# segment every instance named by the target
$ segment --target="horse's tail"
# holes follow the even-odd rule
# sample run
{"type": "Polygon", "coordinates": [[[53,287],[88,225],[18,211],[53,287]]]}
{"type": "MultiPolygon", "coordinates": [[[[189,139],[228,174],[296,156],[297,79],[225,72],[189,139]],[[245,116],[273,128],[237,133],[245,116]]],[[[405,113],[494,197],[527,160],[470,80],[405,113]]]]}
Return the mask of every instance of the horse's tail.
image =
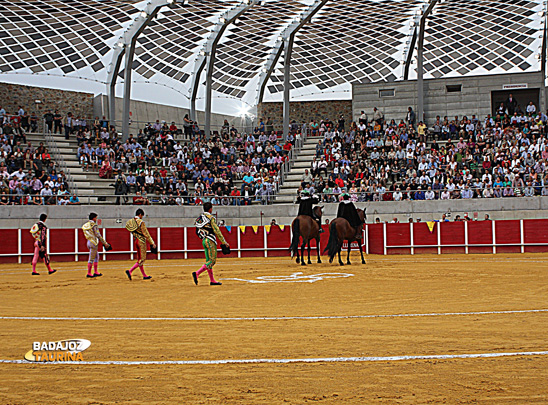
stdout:
{"type": "Polygon", "coordinates": [[[327,246],[324,250],[324,254],[326,252],[328,252],[329,257],[331,261],[337,253],[339,249],[339,242],[337,233],[336,224],[335,222],[331,222],[329,229],[330,234],[327,246]]]}
{"type": "Polygon", "coordinates": [[[290,249],[292,258],[296,255],[298,254],[298,250],[300,237],[300,221],[297,217],[293,222],[292,227],[293,225],[292,232],[292,239],[290,249]]]}

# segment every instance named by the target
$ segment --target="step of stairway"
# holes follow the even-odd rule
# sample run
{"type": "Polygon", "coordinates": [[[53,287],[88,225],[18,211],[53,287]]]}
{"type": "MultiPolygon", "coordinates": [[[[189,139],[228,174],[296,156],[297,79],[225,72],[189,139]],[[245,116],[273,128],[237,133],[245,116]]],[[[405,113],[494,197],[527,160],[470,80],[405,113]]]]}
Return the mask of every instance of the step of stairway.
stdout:
{"type": "Polygon", "coordinates": [[[295,201],[295,196],[283,195],[278,194],[274,202],[275,204],[290,203],[294,203],[295,201]]]}
{"type": "Polygon", "coordinates": [[[297,160],[294,164],[293,169],[302,168],[310,168],[311,166],[311,162],[307,161],[309,160],[303,161],[305,160],[301,161],[297,160]]]}
{"type": "Polygon", "coordinates": [[[304,174],[304,170],[302,173],[294,173],[292,170],[291,174],[290,174],[286,177],[285,182],[300,181],[301,181],[302,175],[304,174]]]}
{"type": "Polygon", "coordinates": [[[79,162],[75,160],[67,161],[65,159],[65,163],[66,165],[69,169],[70,170],[78,168],[81,168],[81,166],[79,162]]]}
{"type": "MultiPolygon", "coordinates": [[[[58,138],[53,138],[53,139],[57,145],[58,146],[64,145],[72,147],[76,147],[78,146],[76,142],[73,142],[69,140],[65,140],[64,138],[56,139],[58,138]]],[[[27,141],[34,142],[32,143],[37,142],[37,143],[42,142],[46,143],[46,138],[41,136],[31,135],[32,136],[27,136],[27,141]]]]}
{"type": "Polygon", "coordinates": [[[287,181],[285,182],[284,183],[283,188],[292,188],[296,189],[301,185],[301,181],[287,181]]]}
{"type": "Polygon", "coordinates": [[[90,181],[88,181],[82,180],[77,182],[78,188],[89,189],[105,190],[109,190],[111,191],[115,189],[109,184],[114,184],[112,180],[110,183],[105,183],[90,181]]]}

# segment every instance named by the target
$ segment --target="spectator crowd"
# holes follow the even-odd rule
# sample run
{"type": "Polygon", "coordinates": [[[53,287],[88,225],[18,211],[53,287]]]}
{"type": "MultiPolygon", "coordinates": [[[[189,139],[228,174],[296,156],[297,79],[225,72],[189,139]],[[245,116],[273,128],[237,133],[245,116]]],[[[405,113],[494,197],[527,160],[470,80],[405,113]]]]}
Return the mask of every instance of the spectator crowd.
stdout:
{"type": "Polygon", "coordinates": [[[328,119],[302,126],[292,123],[289,137],[284,143],[275,130],[271,118],[261,120],[252,133],[244,134],[227,122],[207,140],[197,124],[185,116],[181,130],[176,124],[158,120],[141,128],[125,142],[105,117],[92,120],[48,110],[42,117],[27,113],[23,107],[11,116],[0,106],[0,173],[1,183],[0,204],[78,204],[78,197],[70,194],[65,174],[58,172],[45,144],[34,145],[26,140],[26,133],[38,130],[38,121],[43,120],[46,130],[62,134],[78,141],[77,157],[84,171],[96,171],[102,179],[111,179],[119,203],[181,205],[211,203],[218,205],[247,205],[257,202],[266,204],[271,202],[279,184],[281,170],[301,131],[305,128],[309,134],[320,136],[311,166],[302,177],[298,193],[305,189],[321,196],[323,202],[338,202],[343,193],[349,193],[353,201],[384,201],[522,197],[548,194],[548,177],[546,173],[548,150],[545,128],[548,117],[531,102],[521,106],[512,94],[496,108],[496,114],[481,118],[474,116],[437,117],[430,125],[418,120],[411,106],[399,122],[388,120],[375,107],[370,116],[363,111],[358,121],[347,124],[343,116],[334,122],[328,119]]]}
{"type": "Polygon", "coordinates": [[[548,178],[546,171],[548,156],[548,142],[545,131],[547,115],[539,111],[531,101],[523,110],[511,93],[507,101],[499,106],[495,116],[488,115],[482,119],[475,116],[436,117],[435,122],[428,126],[422,121],[417,122],[411,106],[405,116],[398,124],[395,120],[385,121],[384,116],[375,108],[370,118],[363,110],[358,122],[353,122],[346,128],[343,116],[335,123],[329,120],[319,122],[313,121],[307,126],[311,133],[322,137],[316,147],[316,155],[309,170],[302,177],[298,195],[304,189],[322,196],[323,202],[335,202],[340,200],[342,193],[349,193],[353,201],[384,201],[489,198],[503,198],[542,195],[548,195],[548,178]]]}
{"type": "Polygon", "coordinates": [[[27,141],[26,132],[36,130],[37,118],[33,113],[30,117],[21,106],[15,115],[8,115],[4,108],[0,107],[0,205],[58,205],[79,204],[78,196],[71,195],[64,171],[57,172],[56,165],[44,143],[40,142],[37,146],[27,141]]]}
{"type": "Polygon", "coordinates": [[[266,126],[259,126],[250,134],[243,135],[225,120],[224,125],[207,140],[195,123],[185,116],[182,131],[172,122],[169,126],[165,121],[148,124],[125,142],[120,139],[115,129],[104,120],[100,120],[95,131],[85,128],[77,133],[78,145],[78,158],[84,171],[93,170],[98,172],[101,178],[112,179],[118,203],[128,203],[131,197],[133,204],[195,205],[211,202],[215,205],[249,205],[254,202],[269,204],[278,186],[280,170],[294,144],[294,140],[283,143],[274,130],[267,131],[266,126]],[[180,136],[184,131],[185,136],[182,141],[180,136]]]}

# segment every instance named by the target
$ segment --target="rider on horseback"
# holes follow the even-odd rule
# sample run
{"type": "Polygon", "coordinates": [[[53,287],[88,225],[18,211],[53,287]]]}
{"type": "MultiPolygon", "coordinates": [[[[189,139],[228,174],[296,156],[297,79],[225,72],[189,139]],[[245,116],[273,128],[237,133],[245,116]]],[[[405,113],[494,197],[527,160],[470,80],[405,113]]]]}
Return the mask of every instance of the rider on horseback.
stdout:
{"type": "Polygon", "coordinates": [[[319,199],[316,195],[311,196],[307,190],[303,190],[297,200],[299,204],[299,210],[297,215],[304,215],[309,216],[317,222],[319,226],[319,233],[323,233],[321,221],[321,217],[317,217],[314,212],[313,208],[314,204],[319,204],[319,199]]]}
{"type": "Polygon", "coordinates": [[[350,226],[356,229],[356,239],[362,239],[362,229],[363,221],[360,219],[356,208],[352,201],[350,201],[350,196],[346,192],[343,196],[343,201],[341,201],[339,205],[337,214],[337,218],[344,218],[349,222],[350,226]]]}

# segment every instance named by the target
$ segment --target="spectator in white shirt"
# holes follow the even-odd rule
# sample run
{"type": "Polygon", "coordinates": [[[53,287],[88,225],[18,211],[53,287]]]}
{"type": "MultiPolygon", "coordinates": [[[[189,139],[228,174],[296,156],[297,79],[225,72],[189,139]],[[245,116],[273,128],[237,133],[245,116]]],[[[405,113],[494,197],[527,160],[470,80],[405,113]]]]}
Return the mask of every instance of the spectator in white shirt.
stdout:
{"type": "Polygon", "coordinates": [[[482,195],[483,195],[484,198],[492,198],[493,196],[493,190],[488,185],[483,191],[482,195]]]}
{"type": "Polygon", "coordinates": [[[27,175],[24,173],[22,168],[19,168],[19,170],[12,173],[10,177],[15,177],[20,181],[27,175]]]}
{"type": "Polygon", "coordinates": [[[536,108],[532,101],[531,101],[527,107],[526,108],[526,112],[529,114],[534,114],[536,112],[536,108]]]}
{"type": "Polygon", "coordinates": [[[428,200],[433,200],[435,198],[435,194],[432,190],[431,186],[429,186],[425,194],[425,199],[428,200]]]}
{"type": "Polygon", "coordinates": [[[468,199],[473,197],[473,191],[469,189],[468,185],[465,185],[464,191],[463,189],[460,196],[464,199],[468,199]]]}
{"type": "Polygon", "coordinates": [[[423,157],[421,161],[418,166],[418,170],[422,172],[426,171],[427,170],[429,165],[426,161],[424,157],[423,157]]]}

